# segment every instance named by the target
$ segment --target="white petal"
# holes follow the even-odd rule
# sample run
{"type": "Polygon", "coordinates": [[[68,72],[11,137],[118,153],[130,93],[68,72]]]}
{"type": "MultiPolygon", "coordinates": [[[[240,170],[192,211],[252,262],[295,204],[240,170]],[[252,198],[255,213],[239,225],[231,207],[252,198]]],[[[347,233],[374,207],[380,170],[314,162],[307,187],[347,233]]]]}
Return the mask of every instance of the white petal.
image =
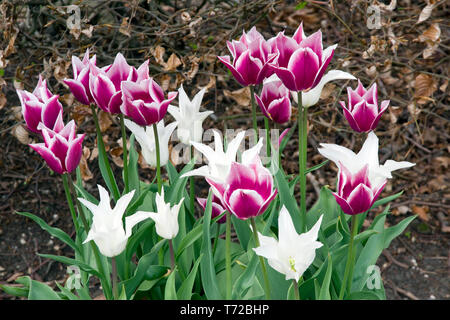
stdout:
{"type": "Polygon", "coordinates": [[[256,145],[251,148],[247,150],[242,153],[241,162],[242,164],[247,165],[251,163],[255,157],[255,156],[259,155],[260,151],[263,146],[263,138],[261,137],[256,145]]]}
{"type": "Polygon", "coordinates": [[[140,222],[148,218],[150,218],[149,212],[148,212],[139,211],[134,214],[125,218],[125,227],[126,231],[125,233],[127,238],[131,237],[132,229],[133,227],[140,222]]]}
{"type": "Polygon", "coordinates": [[[235,138],[230,141],[227,146],[226,155],[226,159],[229,161],[235,161],[236,159],[237,152],[245,136],[245,131],[242,131],[237,134],[235,138]]]}
{"type": "Polygon", "coordinates": [[[180,178],[183,178],[193,176],[197,176],[210,177],[210,170],[208,166],[206,165],[201,167],[200,168],[189,171],[183,174],[180,178]]]}
{"type": "Polygon", "coordinates": [[[115,207],[112,211],[114,216],[118,221],[122,222],[122,218],[128,206],[134,195],[135,191],[136,190],[132,190],[132,191],[122,196],[117,202],[115,207]]]}
{"type": "Polygon", "coordinates": [[[78,198],[78,199],[85,207],[89,209],[94,216],[99,213],[98,206],[90,202],[85,199],[81,198],[78,198]]]}
{"type": "Polygon", "coordinates": [[[194,97],[192,101],[193,106],[194,105],[197,112],[199,111],[203,98],[204,95],[206,91],[206,86],[205,88],[201,89],[194,97]]]}
{"type": "Polygon", "coordinates": [[[283,206],[279,214],[278,224],[279,232],[278,238],[279,238],[280,247],[284,248],[287,252],[292,250],[296,244],[295,242],[298,237],[298,235],[295,228],[290,214],[284,205],[283,206]]]}
{"type": "Polygon", "coordinates": [[[174,117],[176,121],[181,121],[183,120],[181,115],[180,110],[178,107],[171,105],[169,105],[168,108],[168,112],[174,117]]]}
{"type": "MultiPolygon", "coordinates": [[[[307,92],[302,92],[302,106],[308,107],[316,104],[319,100],[322,91],[325,85],[329,82],[334,80],[345,79],[352,79],[352,80],[356,79],[354,76],[346,72],[339,70],[331,70],[326,74],[324,75],[318,85],[311,90],[307,92]]],[[[297,92],[292,92],[293,100],[298,104],[298,97],[297,92]]]]}
{"type": "Polygon", "coordinates": [[[318,152],[328,159],[332,161],[338,166],[340,161],[345,166],[352,172],[363,166],[360,164],[355,162],[356,154],[351,150],[342,146],[334,144],[329,144],[321,143],[318,152]]]}
{"type": "Polygon", "coordinates": [[[378,149],[379,141],[377,137],[373,131],[371,131],[368,135],[368,136],[363,145],[360,151],[358,152],[357,157],[357,161],[364,162],[369,164],[369,168],[375,168],[379,167],[378,154],[378,149]]]}

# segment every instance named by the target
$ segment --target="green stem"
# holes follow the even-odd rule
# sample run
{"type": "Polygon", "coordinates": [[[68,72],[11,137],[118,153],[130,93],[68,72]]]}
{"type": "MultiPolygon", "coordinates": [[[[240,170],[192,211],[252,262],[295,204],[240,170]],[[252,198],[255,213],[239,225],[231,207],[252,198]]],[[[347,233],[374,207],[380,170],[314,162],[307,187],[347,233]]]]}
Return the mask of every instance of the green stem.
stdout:
{"type": "Polygon", "coordinates": [[[174,252],[173,243],[172,239],[169,239],[169,247],[171,263],[171,267],[172,273],[175,269],[175,257],[174,252]]]}
{"type": "Polygon", "coordinates": [[[299,286],[298,282],[294,279],[293,278],[293,282],[294,292],[295,298],[296,300],[300,300],[299,287],[299,286]]]}
{"type": "Polygon", "coordinates": [[[79,229],[79,227],[75,209],[70,191],[69,183],[68,182],[68,174],[66,173],[62,175],[62,177],[63,183],[66,197],[69,207],[70,212],[72,217],[76,232],[78,235],[79,229]]]}
{"type": "Polygon", "coordinates": [[[112,278],[113,290],[113,294],[114,300],[118,300],[119,295],[118,290],[118,283],[117,270],[117,266],[115,257],[112,257],[111,259],[112,271],[112,278]]]}
{"type": "MultiPolygon", "coordinates": [[[[270,286],[267,272],[265,262],[263,258],[264,257],[259,256],[260,263],[263,275],[264,281],[265,291],[265,295],[267,300],[270,300],[270,286]]],[[[260,246],[259,236],[258,235],[256,227],[255,219],[253,216],[250,220],[253,231],[255,246],[258,247],[260,246]]]]}
{"type": "MultiPolygon", "coordinates": [[[[189,178],[190,186],[190,210],[192,215],[194,216],[195,204],[195,185],[194,176],[192,176],[189,178]]],[[[191,155],[191,160],[195,159],[194,158],[194,148],[192,145],[190,149],[191,155]]]]}
{"type": "Polygon", "coordinates": [[[302,107],[302,92],[298,90],[298,119],[299,141],[299,165],[300,187],[301,196],[300,203],[302,232],[306,232],[306,177],[307,151],[307,107],[302,107]]]}
{"type": "Polygon", "coordinates": [[[254,86],[250,86],[250,90],[251,102],[252,112],[253,128],[255,132],[255,139],[257,142],[258,138],[258,126],[256,116],[256,104],[254,96],[254,86]]]}
{"type": "MultiPolygon", "coordinates": [[[[107,273],[104,269],[101,261],[100,256],[99,250],[94,241],[90,241],[91,248],[92,248],[95,260],[100,273],[104,279],[100,278],[101,283],[104,290],[105,296],[107,299],[111,299],[111,288],[109,282],[106,277],[107,273]]],[[[74,186],[74,182],[69,174],[65,174],[71,192],[73,196],[75,196],[78,213],[81,218],[86,234],[90,231],[89,226],[86,217],[79,201],[78,200],[76,192],[74,186]]]]}
{"type": "Polygon", "coordinates": [[[111,185],[114,200],[117,202],[117,201],[120,197],[120,193],[113,175],[107,156],[104,144],[102,137],[101,131],[97,114],[96,110],[94,105],[91,105],[91,108],[96,128],[97,138],[97,143],[99,151],[101,154],[103,158],[104,166],[107,172],[107,175],[111,185]]]}
{"type": "Polygon", "coordinates": [[[151,126],[153,126],[153,129],[155,141],[156,151],[157,173],[157,177],[158,193],[161,194],[162,186],[161,175],[160,156],[160,150],[159,139],[158,135],[157,124],[155,123],[151,126]]]}
{"type": "Polygon", "coordinates": [[[348,251],[348,256],[345,270],[341,288],[339,296],[339,300],[342,300],[346,290],[348,294],[350,294],[353,277],[354,261],[355,257],[354,248],[354,239],[357,233],[358,215],[353,215],[351,221],[352,226],[351,227],[351,234],[348,251]]]}
{"type": "Polygon", "coordinates": [[[226,298],[227,300],[231,300],[232,294],[232,282],[231,261],[231,216],[229,211],[226,211],[226,244],[225,250],[226,250],[225,254],[226,266],[226,298]]]}
{"type": "Polygon", "coordinates": [[[128,174],[128,157],[127,142],[127,138],[125,126],[124,121],[124,117],[122,113],[121,112],[119,116],[120,120],[122,137],[123,157],[123,176],[125,187],[124,186],[125,192],[126,193],[130,192],[129,191],[128,174]]]}
{"type": "MultiPolygon", "coordinates": [[[[267,117],[264,117],[264,122],[266,134],[266,141],[267,155],[270,159],[271,155],[271,145],[270,132],[269,121],[267,117]]],[[[270,167],[270,162],[269,165],[270,167]]]]}

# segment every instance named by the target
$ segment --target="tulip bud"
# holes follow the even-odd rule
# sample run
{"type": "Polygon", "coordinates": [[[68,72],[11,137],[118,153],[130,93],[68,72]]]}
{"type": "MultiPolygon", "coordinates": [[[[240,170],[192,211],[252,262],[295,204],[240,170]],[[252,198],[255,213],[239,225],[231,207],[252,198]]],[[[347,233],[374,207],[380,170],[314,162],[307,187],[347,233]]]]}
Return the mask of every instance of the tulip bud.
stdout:
{"type": "Polygon", "coordinates": [[[33,93],[23,90],[16,90],[21,103],[23,116],[29,130],[36,133],[40,133],[38,126],[41,121],[46,127],[56,131],[61,130],[64,125],[62,121],[62,115],[63,109],[62,104],[58,101],[59,95],[53,95],[48,89],[46,80],[43,80],[40,74],[38,83],[33,93]]]}
{"type": "Polygon", "coordinates": [[[274,61],[270,63],[270,66],[288,89],[294,91],[304,91],[309,90],[317,86],[322,78],[326,69],[332,58],[337,45],[330,46],[323,51],[322,38],[322,34],[320,30],[308,37],[304,35],[302,23],[298,28],[293,37],[284,36],[284,32],[280,32],[276,37],[269,40],[273,48],[273,52],[278,52],[278,58],[274,61]]]}
{"type": "Polygon", "coordinates": [[[39,124],[38,128],[41,132],[44,139],[44,143],[30,144],[30,147],[39,153],[53,171],[60,174],[69,173],[76,169],[80,161],[82,154],[82,144],[85,134],[76,134],[76,126],[74,120],[72,120],[63,128],[58,132],[50,129],[41,123],[39,124]]]}
{"type": "Polygon", "coordinates": [[[151,78],[136,83],[131,81],[123,81],[121,85],[122,91],[122,96],[123,104],[121,108],[122,113],[132,119],[133,121],[142,126],[148,126],[159,122],[166,114],[170,102],[176,98],[178,92],[169,92],[168,99],[164,99],[164,93],[160,86],[151,78]]]}
{"type": "Polygon", "coordinates": [[[111,208],[109,194],[106,189],[99,185],[98,186],[100,197],[100,203],[96,205],[82,198],[77,198],[81,203],[93,213],[92,225],[87,237],[83,243],[86,243],[92,240],[94,241],[103,255],[107,257],[114,257],[120,254],[125,250],[128,238],[131,236],[133,227],[138,223],[150,217],[145,213],[136,213],[125,218],[125,229],[122,218],[129,204],[133,197],[135,189],[119,198],[114,209],[111,208]]]}
{"type": "Polygon", "coordinates": [[[280,80],[276,81],[271,81],[264,84],[262,89],[261,96],[254,95],[257,102],[260,108],[263,113],[268,119],[272,120],[277,123],[283,124],[289,121],[291,115],[291,111],[290,92],[283,84],[280,80]]]}
{"type": "Polygon", "coordinates": [[[383,184],[372,186],[369,179],[368,169],[368,165],[366,165],[359,171],[353,174],[341,163],[339,167],[338,192],[334,193],[333,194],[344,213],[351,215],[359,214],[365,212],[370,209],[380,194],[387,182],[387,179],[383,184]]]}
{"type": "Polygon", "coordinates": [[[161,194],[156,194],[156,200],[157,212],[138,212],[135,214],[147,214],[151,219],[155,221],[155,225],[157,234],[161,237],[169,240],[175,238],[179,231],[178,216],[180,208],[184,199],[183,197],[179,203],[171,207],[170,203],[166,203],[164,199],[164,189],[162,189],[161,194]]]}
{"type": "Polygon", "coordinates": [[[88,105],[94,103],[94,99],[91,94],[89,85],[90,75],[90,63],[94,66],[96,65],[96,58],[95,54],[90,60],[89,57],[89,47],[85,53],[84,57],[82,61],[76,56],[72,56],[73,79],[64,79],[64,83],[69,86],[69,88],[76,99],[84,105],[88,105]]]}
{"type": "MultiPolygon", "coordinates": [[[[227,211],[226,210],[223,206],[219,198],[214,193],[212,196],[212,210],[211,217],[214,218],[220,216],[223,212],[227,211]]],[[[206,208],[207,203],[207,199],[205,198],[197,198],[197,201],[204,211],[206,208]]],[[[224,215],[224,216],[217,221],[217,222],[221,224],[226,223],[226,215],[224,215]]]]}
{"type": "Polygon", "coordinates": [[[382,115],[389,105],[389,100],[382,101],[380,107],[378,106],[377,86],[375,82],[370,89],[366,90],[362,85],[360,81],[358,81],[358,86],[354,91],[349,87],[347,88],[348,96],[348,106],[346,106],[344,101],[340,101],[340,103],[343,108],[344,114],[352,129],[358,132],[367,132],[375,129],[382,115]]]}
{"type": "Polygon", "coordinates": [[[255,155],[252,161],[246,164],[241,164],[236,162],[232,162],[230,171],[224,183],[218,182],[210,178],[206,178],[207,182],[213,187],[213,191],[219,198],[228,211],[243,220],[263,214],[266,209],[277,194],[277,190],[274,187],[274,183],[273,178],[269,170],[263,166],[259,157],[255,155]]]}
{"type": "Polygon", "coordinates": [[[263,82],[264,78],[268,77],[273,73],[268,64],[272,62],[276,57],[276,53],[273,53],[270,45],[257,30],[254,26],[248,33],[243,32],[243,34],[238,41],[233,40],[232,42],[227,41],[227,46],[233,57],[233,61],[232,63],[229,56],[219,56],[218,58],[231,72],[235,78],[242,86],[246,86],[260,84],[263,82]]]}

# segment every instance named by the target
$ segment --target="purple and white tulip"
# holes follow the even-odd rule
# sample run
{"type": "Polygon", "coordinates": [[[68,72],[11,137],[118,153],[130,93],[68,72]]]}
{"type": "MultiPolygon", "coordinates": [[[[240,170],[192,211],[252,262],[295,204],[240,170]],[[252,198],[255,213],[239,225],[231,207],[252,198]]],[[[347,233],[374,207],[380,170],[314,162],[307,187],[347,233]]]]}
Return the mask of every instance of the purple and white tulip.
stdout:
{"type": "Polygon", "coordinates": [[[272,47],[272,52],[278,52],[277,59],[269,64],[272,69],[283,82],[288,89],[296,92],[309,90],[317,86],[322,78],[329,63],[332,58],[337,45],[330,46],[324,50],[322,43],[322,34],[320,30],[316,32],[308,37],[305,36],[301,23],[294,35],[290,37],[284,35],[284,32],[280,32],[276,37],[269,40],[272,47]]]}
{"type": "Polygon", "coordinates": [[[263,87],[261,92],[261,96],[254,95],[257,102],[263,114],[269,119],[277,123],[282,124],[288,122],[291,116],[291,109],[290,92],[283,84],[281,80],[276,81],[264,82],[263,87]]]}
{"type": "Polygon", "coordinates": [[[358,154],[344,147],[334,144],[322,144],[318,150],[322,155],[335,163],[339,169],[339,176],[338,191],[335,196],[344,212],[350,214],[357,214],[361,210],[365,208],[369,209],[378,196],[386,183],[387,179],[392,178],[392,171],[404,168],[409,168],[416,164],[405,161],[398,162],[391,160],[387,160],[384,165],[379,165],[378,154],[378,139],[374,132],[371,131],[358,154]]]}
{"type": "Polygon", "coordinates": [[[36,133],[40,133],[39,124],[41,122],[47,127],[57,131],[61,130],[64,125],[62,119],[63,105],[58,101],[59,96],[51,93],[47,87],[47,83],[40,74],[38,83],[33,93],[23,90],[16,90],[21,103],[23,116],[29,130],[36,133]]]}
{"type": "Polygon", "coordinates": [[[137,70],[133,67],[129,65],[124,57],[121,53],[118,53],[115,58],[113,64],[102,68],[98,68],[90,62],[89,84],[91,93],[94,100],[98,107],[107,112],[114,114],[121,113],[122,99],[122,82],[126,81],[136,83],[149,79],[148,60],[143,63],[137,70]]]}
{"type": "Polygon", "coordinates": [[[227,41],[227,46],[233,58],[233,62],[231,62],[230,56],[219,56],[218,58],[231,72],[236,80],[243,86],[256,85],[262,83],[264,79],[272,74],[271,68],[269,67],[269,63],[273,62],[276,57],[276,53],[273,52],[271,46],[257,30],[254,26],[249,32],[245,33],[245,30],[238,41],[232,40],[231,42],[227,41]]]}
{"type": "Polygon", "coordinates": [[[347,169],[344,165],[340,164],[339,167],[338,190],[337,192],[333,194],[337,202],[342,209],[344,213],[351,215],[359,214],[365,212],[370,209],[380,194],[387,182],[387,180],[383,183],[377,186],[372,186],[369,179],[368,170],[368,165],[365,166],[360,170],[354,174],[347,169]]]}
{"type": "Polygon", "coordinates": [[[177,92],[168,92],[168,99],[165,99],[163,89],[151,78],[139,82],[127,81],[121,83],[123,104],[121,108],[122,113],[132,119],[133,121],[142,126],[149,126],[162,120],[166,113],[169,105],[177,96],[177,92]]]}
{"type": "Polygon", "coordinates": [[[84,57],[82,61],[76,56],[72,56],[73,79],[64,79],[64,83],[69,86],[69,88],[76,99],[84,105],[88,105],[95,102],[93,97],[90,91],[90,85],[89,87],[91,65],[96,66],[96,55],[89,59],[89,47],[85,53],[84,57]]]}
{"type": "MultiPolygon", "coordinates": [[[[212,196],[212,203],[211,201],[212,206],[212,210],[211,217],[214,218],[219,216],[224,212],[226,211],[226,208],[224,208],[221,201],[219,200],[221,199],[214,194],[212,196]]],[[[197,201],[204,211],[206,208],[207,202],[207,198],[197,198],[197,201]]],[[[226,215],[224,215],[224,216],[217,221],[217,222],[221,224],[226,223],[226,215]]]]}
{"type": "Polygon", "coordinates": [[[48,128],[40,122],[38,128],[41,132],[44,139],[44,143],[30,144],[30,147],[40,154],[52,170],[59,174],[70,173],[75,170],[79,163],[82,155],[82,144],[85,134],[76,134],[76,126],[74,120],[72,120],[58,132],[48,128]]]}
{"type": "Polygon", "coordinates": [[[358,79],[358,87],[354,90],[347,86],[348,98],[348,107],[343,100],[339,102],[343,108],[344,114],[352,129],[358,132],[367,132],[375,129],[382,115],[389,105],[389,100],[382,101],[380,107],[378,105],[378,99],[377,86],[375,82],[367,91],[358,79]]]}
{"type": "Polygon", "coordinates": [[[243,220],[263,214],[271,202],[277,194],[277,190],[274,187],[274,180],[269,170],[262,165],[260,158],[256,155],[249,164],[241,164],[236,162],[232,162],[230,171],[224,183],[221,183],[209,178],[206,179],[213,189],[213,191],[219,198],[228,211],[233,214],[239,219],[243,220]]]}

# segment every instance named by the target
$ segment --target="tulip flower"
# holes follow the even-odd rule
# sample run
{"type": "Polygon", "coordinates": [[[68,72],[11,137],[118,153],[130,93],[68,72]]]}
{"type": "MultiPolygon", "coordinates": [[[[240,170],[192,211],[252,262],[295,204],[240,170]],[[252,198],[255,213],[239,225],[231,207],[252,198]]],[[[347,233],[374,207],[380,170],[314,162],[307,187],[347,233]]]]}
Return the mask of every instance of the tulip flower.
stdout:
{"type": "MultiPolygon", "coordinates": [[[[154,132],[152,126],[142,127],[131,121],[125,118],[125,126],[135,135],[136,139],[140,145],[142,150],[142,154],[147,164],[154,168],[157,166],[156,153],[156,146],[154,132]]],[[[177,122],[173,122],[166,126],[164,126],[164,119],[157,123],[157,129],[159,141],[160,153],[160,166],[164,166],[168,163],[169,159],[169,141],[171,136],[177,125],[177,122]]]]}
{"type": "Polygon", "coordinates": [[[203,132],[202,123],[213,111],[199,112],[204,94],[206,90],[205,87],[197,93],[191,102],[182,85],[178,90],[179,104],[179,108],[178,108],[169,104],[168,111],[175,119],[178,123],[177,133],[178,137],[182,143],[189,145],[191,141],[197,142],[201,142],[203,132]]]}
{"type": "Polygon", "coordinates": [[[178,218],[180,208],[184,199],[183,197],[179,203],[171,207],[170,203],[166,203],[164,199],[164,189],[162,189],[161,194],[157,193],[156,196],[156,200],[157,212],[138,212],[135,214],[147,214],[151,219],[155,221],[155,225],[157,234],[161,237],[169,240],[175,238],[178,233],[179,229],[178,218]]]}
{"type": "Polygon", "coordinates": [[[383,183],[377,186],[372,187],[372,186],[369,180],[368,170],[368,166],[367,164],[360,170],[353,175],[344,165],[340,164],[339,169],[338,188],[338,192],[332,193],[345,214],[353,215],[365,212],[370,209],[377,199],[387,182],[387,180],[383,183]]]}
{"type": "MultiPolygon", "coordinates": [[[[207,177],[219,182],[223,182],[226,180],[232,164],[236,159],[237,153],[240,145],[245,135],[244,131],[238,133],[236,137],[228,143],[226,152],[224,152],[221,136],[217,131],[214,131],[215,150],[204,144],[192,142],[192,145],[206,157],[208,161],[208,164],[197,169],[192,170],[182,175],[181,178],[192,176],[200,176],[207,177]]],[[[242,153],[242,163],[248,163],[253,157],[259,153],[263,145],[262,137],[256,145],[242,153]]]]}
{"type": "Polygon", "coordinates": [[[159,122],[166,114],[169,104],[177,96],[177,92],[169,92],[168,99],[164,99],[164,93],[160,86],[151,78],[139,82],[125,81],[122,82],[122,92],[123,104],[121,108],[123,114],[130,118],[139,125],[148,126],[159,122]]]}
{"type": "Polygon", "coordinates": [[[266,209],[277,194],[277,190],[274,187],[274,183],[273,178],[269,170],[263,166],[258,155],[255,155],[249,163],[243,164],[235,162],[231,163],[231,168],[225,182],[219,182],[209,178],[206,179],[213,189],[213,191],[219,198],[228,211],[240,219],[244,220],[261,215],[266,209]]]}
{"type": "Polygon", "coordinates": [[[284,86],[280,79],[267,81],[266,82],[267,78],[264,82],[261,94],[262,96],[254,95],[257,102],[263,114],[269,119],[277,123],[283,124],[289,121],[291,114],[291,106],[289,90],[284,86]]]}
{"type": "Polygon", "coordinates": [[[59,96],[51,93],[47,87],[47,81],[43,79],[41,75],[39,75],[39,81],[33,92],[33,93],[23,90],[16,90],[21,103],[23,117],[29,130],[36,133],[41,132],[38,128],[39,123],[42,122],[47,127],[53,130],[57,131],[61,130],[64,125],[62,119],[63,105],[58,101],[59,96]]]}
{"type": "Polygon", "coordinates": [[[76,126],[74,120],[72,120],[58,132],[46,127],[43,123],[38,124],[38,128],[41,132],[44,139],[44,143],[30,144],[30,147],[40,154],[52,170],[60,174],[69,173],[76,169],[80,161],[82,154],[82,144],[85,134],[76,134],[76,126]]]}
{"type": "Polygon", "coordinates": [[[273,53],[270,45],[257,30],[254,26],[249,32],[245,33],[245,30],[238,41],[233,40],[232,42],[227,41],[227,46],[233,58],[233,62],[232,63],[229,56],[219,56],[218,58],[231,72],[237,81],[243,86],[256,85],[262,83],[264,79],[272,74],[269,63],[273,62],[276,57],[276,53],[273,53]]]}
{"type": "Polygon", "coordinates": [[[90,63],[94,66],[96,65],[96,54],[89,60],[89,47],[85,53],[84,57],[82,61],[76,56],[72,56],[73,79],[64,79],[64,83],[69,86],[69,88],[76,99],[84,105],[88,105],[95,102],[90,91],[89,80],[90,82],[90,63]]]}
{"type": "Polygon", "coordinates": [[[260,246],[253,249],[257,255],[264,257],[268,260],[268,264],[275,270],[285,275],[285,280],[293,279],[297,282],[303,274],[314,261],[317,249],[323,246],[317,239],[323,215],[319,219],[313,227],[307,233],[297,234],[291,217],[284,204],[279,214],[278,225],[278,242],[276,239],[259,234],[260,246]]]}
{"type": "MultiPolygon", "coordinates": [[[[328,82],[336,80],[352,80],[357,79],[352,75],[343,71],[333,69],[326,73],[322,78],[317,86],[310,90],[306,92],[302,91],[302,105],[305,107],[309,107],[316,104],[318,102],[324,87],[328,82]]],[[[292,96],[295,102],[298,103],[298,97],[297,92],[292,91],[292,96]]]]}
{"type": "Polygon", "coordinates": [[[349,87],[347,88],[348,96],[348,108],[343,100],[339,102],[343,108],[344,114],[352,129],[358,132],[367,132],[375,129],[383,113],[388,107],[390,100],[383,100],[379,108],[378,103],[377,86],[375,82],[370,89],[366,90],[358,79],[358,86],[354,91],[349,87]]]}
{"type": "Polygon", "coordinates": [[[100,198],[100,202],[96,205],[82,198],[77,198],[86,208],[90,210],[93,215],[91,228],[83,244],[93,240],[96,244],[103,255],[107,257],[114,257],[122,253],[126,247],[128,238],[131,236],[133,227],[140,222],[150,217],[148,214],[141,212],[125,217],[125,229],[122,218],[129,204],[133,197],[135,190],[123,195],[117,202],[113,210],[110,205],[110,199],[108,191],[98,184],[100,198]]]}
{"type": "Polygon", "coordinates": [[[384,165],[379,165],[378,154],[378,137],[371,131],[358,154],[344,147],[333,144],[322,144],[318,150],[322,155],[335,163],[340,170],[339,176],[338,191],[335,196],[345,213],[352,214],[361,213],[360,208],[370,207],[369,204],[373,202],[382,190],[388,178],[392,178],[392,171],[413,166],[416,164],[405,161],[398,162],[391,160],[387,160],[384,165]]]}
{"type": "Polygon", "coordinates": [[[306,91],[314,88],[319,84],[330,61],[333,56],[336,45],[331,46],[323,50],[322,39],[322,34],[320,30],[308,37],[305,36],[301,23],[292,38],[284,35],[284,32],[280,32],[276,37],[269,40],[274,52],[278,52],[277,59],[269,64],[272,69],[282,81],[285,86],[290,90],[295,91],[306,91]]]}
{"type": "MultiPolygon", "coordinates": [[[[212,210],[211,217],[214,218],[220,216],[223,212],[227,211],[226,210],[223,206],[219,198],[213,192],[212,199],[212,203],[211,201],[212,206],[212,210]]],[[[204,211],[206,209],[207,199],[205,198],[197,198],[197,201],[204,211]]],[[[225,215],[217,221],[218,223],[222,224],[226,222],[226,217],[225,215]]]]}
{"type": "Polygon", "coordinates": [[[90,91],[97,106],[103,110],[112,114],[117,114],[121,112],[122,100],[122,82],[126,81],[138,83],[149,79],[148,66],[148,60],[141,65],[138,70],[128,64],[122,54],[118,53],[115,58],[114,63],[101,69],[90,63],[89,82],[90,91]]]}

